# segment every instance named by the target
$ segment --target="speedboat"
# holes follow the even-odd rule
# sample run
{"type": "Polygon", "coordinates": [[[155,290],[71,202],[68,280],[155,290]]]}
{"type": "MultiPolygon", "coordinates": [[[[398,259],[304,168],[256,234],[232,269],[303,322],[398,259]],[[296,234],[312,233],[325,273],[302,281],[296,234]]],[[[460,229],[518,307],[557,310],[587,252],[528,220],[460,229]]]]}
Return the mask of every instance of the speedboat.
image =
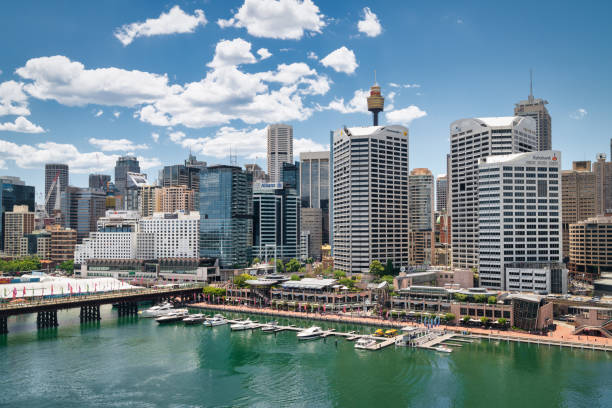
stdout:
{"type": "Polygon", "coordinates": [[[185,318],[189,316],[188,310],[186,309],[176,309],[162,316],[155,319],[155,321],[159,323],[159,324],[166,323],[181,321],[185,318]]]}
{"type": "Polygon", "coordinates": [[[261,327],[261,331],[264,333],[272,333],[278,330],[278,322],[274,321],[270,322],[269,322],[265,325],[261,327]]]}
{"type": "Polygon", "coordinates": [[[204,314],[199,313],[197,314],[192,314],[185,318],[183,321],[186,325],[192,325],[197,324],[202,322],[206,319],[206,315],[204,314]]]}
{"type": "Polygon", "coordinates": [[[367,349],[371,347],[372,346],[376,345],[377,341],[371,338],[363,337],[358,339],[354,345],[355,349],[367,349]]]}
{"type": "Polygon", "coordinates": [[[434,347],[434,349],[439,352],[450,353],[452,352],[452,349],[449,348],[442,345],[441,345],[434,347]]]}
{"type": "Polygon", "coordinates": [[[168,302],[167,302],[151,307],[141,312],[142,317],[150,318],[154,318],[162,316],[168,313],[173,310],[173,305],[168,302]]]}
{"type": "Polygon", "coordinates": [[[203,324],[204,326],[211,327],[223,325],[227,324],[229,322],[221,315],[215,315],[214,317],[206,319],[203,324]]]}
{"type": "Polygon", "coordinates": [[[301,331],[297,334],[298,341],[299,340],[305,340],[314,339],[320,337],[324,333],[322,329],[321,328],[316,326],[313,326],[309,328],[301,331]]]}
{"type": "Polygon", "coordinates": [[[390,329],[385,331],[385,336],[388,337],[395,337],[397,334],[398,330],[394,329],[390,329]]]}
{"type": "Polygon", "coordinates": [[[234,331],[240,331],[253,329],[257,327],[257,325],[249,319],[230,325],[230,329],[234,331]]]}
{"type": "Polygon", "coordinates": [[[379,337],[383,337],[384,335],[384,330],[382,329],[377,329],[374,333],[373,335],[379,337]]]}

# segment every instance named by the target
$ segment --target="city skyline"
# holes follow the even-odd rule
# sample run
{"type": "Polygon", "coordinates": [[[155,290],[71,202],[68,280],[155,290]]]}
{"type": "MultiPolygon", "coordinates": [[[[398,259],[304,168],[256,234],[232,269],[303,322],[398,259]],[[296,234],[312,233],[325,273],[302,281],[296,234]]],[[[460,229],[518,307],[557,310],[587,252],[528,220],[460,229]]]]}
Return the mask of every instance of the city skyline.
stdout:
{"type": "MultiPolygon", "coordinates": [[[[72,185],[87,187],[88,173],[111,174],[117,156],[134,153],[152,181],[163,166],[183,162],[189,150],[206,162],[228,164],[230,144],[241,165],[255,161],[265,169],[265,132],[267,124],[283,122],[294,126],[294,154],[325,149],[329,143],[329,130],[372,123],[364,98],[376,75],[386,101],[380,124],[405,124],[410,128],[413,167],[428,167],[436,175],[445,173],[445,154],[448,150],[448,130],[452,121],[466,117],[511,116],[515,103],[529,95],[529,68],[534,72],[534,97],[548,100],[553,123],[552,147],[564,152],[562,169],[570,169],[572,160],[594,160],[596,153],[607,152],[608,141],[605,98],[612,86],[605,79],[611,62],[603,54],[610,29],[603,20],[604,10],[562,7],[553,10],[545,4],[530,5],[528,14],[520,13],[521,5],[479,7],[449,3],[436,9],[427,5],[288,3],[306,17],[285,29],[269,29],[275,18],[259,21],[253,16],[259,1],[238,1],[227,4],[177,2],[166,4],[154,2],[124,4],[101,11],[89,5],[52,7],[43,3],[25,13],[19,4],[7,4],[0,20],[7,35],[0,39],[4,53],[0,77],[0,175],[17,175],[36,188],[38,197],[44,189],[44,162],[68,162],[72,185]],[[494,61],[506,55],[504,44],[521,44],[537,34],[547,50],[523,48],[518,58],[484,69],[473,56],[494,61]],[[520,16],[521,23],[531,29],[495,35],[492,24],[509,23],[520,16]],[[167,101],[168,94],[181,96],[180,104],[194,96],[197,101],[181,110],[167,101]],[[131,85],[100,90],[92,78],[131,85]],[[394,51],[406,35],[413,40],[406,53],[394,51]],[[154,24],[169,18],[180,26],[161,29],[154,24]],[[214,112],[204,106],[215,98],[222,98],[214,112]],[[52,16],[55,26],[39,23],[52,16]],[[389,55],[397,55],[397,64],[388,63],[389,55]],[[539,25],[544,12],[549,17],[544,25],[539,25]],[[575,24],[563,24],[570,17],[575,24]]],[[[297,18],[292,13],[283,17],[287,22],[297,18]]]]}

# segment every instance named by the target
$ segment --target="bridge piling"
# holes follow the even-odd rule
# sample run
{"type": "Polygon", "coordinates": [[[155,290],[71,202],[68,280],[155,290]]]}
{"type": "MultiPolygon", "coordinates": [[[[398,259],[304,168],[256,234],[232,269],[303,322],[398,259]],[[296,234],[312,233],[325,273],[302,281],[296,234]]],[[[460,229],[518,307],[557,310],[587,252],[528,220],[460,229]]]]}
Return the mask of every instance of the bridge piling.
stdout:
{"type": "Polygon", "coordinates": [[[80,323],[88,322],[97,321],[101,320],[100,313],[100,305],[85,305],[81,306],[80,313],[80,323]]]}
{"type": "Polygon", "coordinates": [[[37,328],[42,329],[55,327],[59,326],[57,316],[57,310],[47,310],[38,312],[37,317],[37,328]]]}
{"type": "Polygon", "coordinates": [[[134,302],[122,302],[118,304],[118,315],[119,317],[128,316],[136,316],[138,313],[138,304],[134,302]]]}
{"type": "Polygon", "coordinates": [[[8,334],[8,322],[7,324],[8,317],[6,316],[0,316],[0,335],[7,334],[8,334]]]}

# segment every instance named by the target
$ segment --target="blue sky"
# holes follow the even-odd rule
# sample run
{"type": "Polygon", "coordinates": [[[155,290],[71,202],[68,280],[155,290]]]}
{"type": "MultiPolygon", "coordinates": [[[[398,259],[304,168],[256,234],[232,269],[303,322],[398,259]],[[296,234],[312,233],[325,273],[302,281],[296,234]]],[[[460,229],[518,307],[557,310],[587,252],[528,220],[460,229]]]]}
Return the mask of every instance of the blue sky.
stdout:
{"type": "Polygon", "coordinates": [[[364,110],[363,93],[372,84],[374,69],[387,101],[381,123],[401,122],[410,128],[410,167],[428,167],[436,174],[444,173],[450,122],[463,117],[512,115],[514,103],[528,96],[530,67],[534,69],[534,95],[548,100],[552,118],[553,148],[563,151],[564,168],[570,168],[572,160],[594,159],[596,152],[609,153],[612,124],[612,78],[612,27],[607,20],[612,7],[609,2],[502,2],[330,1],[264,0],[159,2],[146,0],[91,2],[3,2],[0,8],[0,174],[20,176],[42,192],[44,162],[65,160],[71,167],[71,185],[86,186],[88,172],[111,173],[116,155],[130,153],[140,156],[151,181],[161,166],[181,162],[191,150],[208,163],[229,163],[230,145],[241,164],[255,161],[265,167],[265,125],[278,122],[293,124],[297,151],[320,149],[329,143],[329,130],[343,126],[369,125],[371,118],[364,110]]]}

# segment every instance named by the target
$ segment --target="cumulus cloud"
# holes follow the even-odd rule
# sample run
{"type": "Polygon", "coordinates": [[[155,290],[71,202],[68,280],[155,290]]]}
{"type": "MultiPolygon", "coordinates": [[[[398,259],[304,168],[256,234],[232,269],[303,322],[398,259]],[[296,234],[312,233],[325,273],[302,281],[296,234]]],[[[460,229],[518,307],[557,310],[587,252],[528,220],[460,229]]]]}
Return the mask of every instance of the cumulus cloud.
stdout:
{"type": "MultiPolygon", "coordinates": [[[[352,98],[346,103],[344,98],[337,98],[332,101],[326,106],[318,106],[317,110],[334,110],[344,114],[359,113],[369,114],[367,107],[367,97],[370,95],[368,90],[357,89],[354,93],[352,98]]],[[[393,104],[396,93],[391,91],[389,94],[385,96],[386,104],[386,109],[393,110],[393,104]]]]}
{"type": "Polygon", "coordinates": [[[128,152],[130,151],[147,149],[150,147],[145,144],[135,144],[131,141],[127,139],[104,139],[90,138],[89,143],[103,151],[124,151],[128,152]]]}
{"type": "Polygon", "coordinates": [[[388,84],[390,87],[397,88],[420,88],[420,85],[415,83],[416,84],[409,84],[411,83],[404,84],[400,84],[391,82],[388,84]]]}
{"type": "Polygon", "coordinates": [[[10,122],[0,123],[0,131],[9,131],[23,133],[44,133],[45,131],[43,128],[30,122],[28,119],[23,116],[18,116],[14,122],[10,122]]]}
{"type": "Polygon", "coordinates": [[[204,12],[198,9],[194,11],[193,15],[186,14],[177,4],[168,13],[163,13],[157,18],[148,19],[144,22],[137,22],[124,25],[116,30],[113,35],[125,46],[129,45],[136,37],[146,37],[158,35],[165,35],[179,33],[193,33],[199,25],[205,26],[207,22],[204,12]]]}
{"type": "Polygon", "coordinates": [[[580,120],[586,117],[588,113],[586,109],[582,108],[580,108],[575,111],[569,114],[570,118],[576,120],[580,120]]]}
{"type": "Polygon", "coordinates": [[[295,138],[293,147],[294,153],[294,157],[299,157],[299,153],[305,152],[322,151],[329,150],[329,145],[323,145],[310,139],[306,138],[295,138]]]}
{"type": "Polygon", "coordinates": [[[159,134],[155,132],[154,131],[151,135],[152,138],[155,143],[158,143],[159,139],[159,134]]]}
{"type": "Polygon", "coordinates": [[[329,67],[333,68],[337,72],[343,72],[349,74],[353,74],[358,66],[354,52],[350,50],[344,46],[340,47],[342,48],[337,49],[329,54],[324,58],[320,61],[325,67],[329,67]]]}
{"type": "Polygon", "coordinates": [[[382,30],[382,27],[378,18],[377,15],[372,12],[368,6],[363,9],[363,20],[358,21],[358,31],[363,33],[370,37],[375,37],[381,34],[382,30]]]}
{"type": "Polygon", "coordinates": [[[257,50],[257,54],[260,56],[260,60],[263,60],[268,58],[272,55],[267,48],[261,48],[257,50]]]}
{"type": "Polygon", "coordinates": [[[0,83],[0,116],[9,115],[15,115],[26,116],[30,114],[28,107],[28,97],[23,89],[24,85],[23,83],[11,80],[0,83]]]}
{"type": "Polygon", "coordinates": [[[189,138],[182,132],[176,132],[174,139],[171,134],[171,140],[184,148],[188,148],[195,152],[205,155],[219,158],[228,157],[231,146],[232,153],[249,158],[262,157],[266,157],[267,145],[267,134],[266,127],[262,128],[246,129],[238,129],[226,126],[221,128],[212,136],[205,137],[189,138]]]}
{"type": "MultiPolygon", "coordinates": [[[[94,152],[82,153],[73,144],[63,144],[51,142],[41,143],[34,145],[18,144],[0,139],[0,154],[6,162],[8,160],[14,161],[19,168],[34,169],[39,169],[43,167],[45,163],[52,162],[64,162],[70,164],[70,171],[75,173],[82,174],[101,172],[112,170],[119,155],[110,155],[100,152],[94,152]]],[[[161,161],[156,158],[150,158],[138,157],[142,169],[147,169],[161,166],[161,161]]]]}
{"type": "Polygon", "coordinates": [[[403,109],[393,110],[385,113],[386,118],[389,123],[397,123],[406,125],[410,124],[414,120],[426,116],[427,112],[422,110],[417,106],[411,105],[403,109]]]}
{"type": "Polygon", "coordinates": [[[318,55],[315,52],[311,51],[309,53],[308,51],[307,57],[308,59],[312,59],[316,60],[318,59],[318,55]]]}
{"type": "Polygon", "coordinates": [[[253,36],[258,37],[281,39],[291,39],[296,40],[301,39],[306,31],[313,34],[321,33],[321,29],[325,26],[324,15],[320,13],[319,8],[310,0],[245,0],[243,4],[231,18],[225,20],[220,18],[217,23],[221,28],[230,27],[246,28],[248,33],[253,36]]]}
{"type": "Polygon", "coordinates": [[[115,118],[119,118],[119,117],[121,113],[119,111],[115,111],[114,110],[113,115],[115,118]]]}
{"type": "Polygon", "coordinates": [[[251,52],[251,43],[239,38],[232,40],[222,40],[216,45],[215,54],[212,61],[206,65],[212,68],[221,68],[229,66],[237,66],[243,64],[255,63],[257,61],[251,52]]]}
{"type": "Polygon", "coordinates": [[[174,131],[176,132],[171,132],[169,135],[170,140],[176,143],[178,143],[186,137],[186,135],[184,132],[180,131],[174,131]]]}
{"type": "Polygon", "coordinates": [[[103,114],[103,110],[98,110],[94,115],[95,117],[99,117],[103,114]]]}

